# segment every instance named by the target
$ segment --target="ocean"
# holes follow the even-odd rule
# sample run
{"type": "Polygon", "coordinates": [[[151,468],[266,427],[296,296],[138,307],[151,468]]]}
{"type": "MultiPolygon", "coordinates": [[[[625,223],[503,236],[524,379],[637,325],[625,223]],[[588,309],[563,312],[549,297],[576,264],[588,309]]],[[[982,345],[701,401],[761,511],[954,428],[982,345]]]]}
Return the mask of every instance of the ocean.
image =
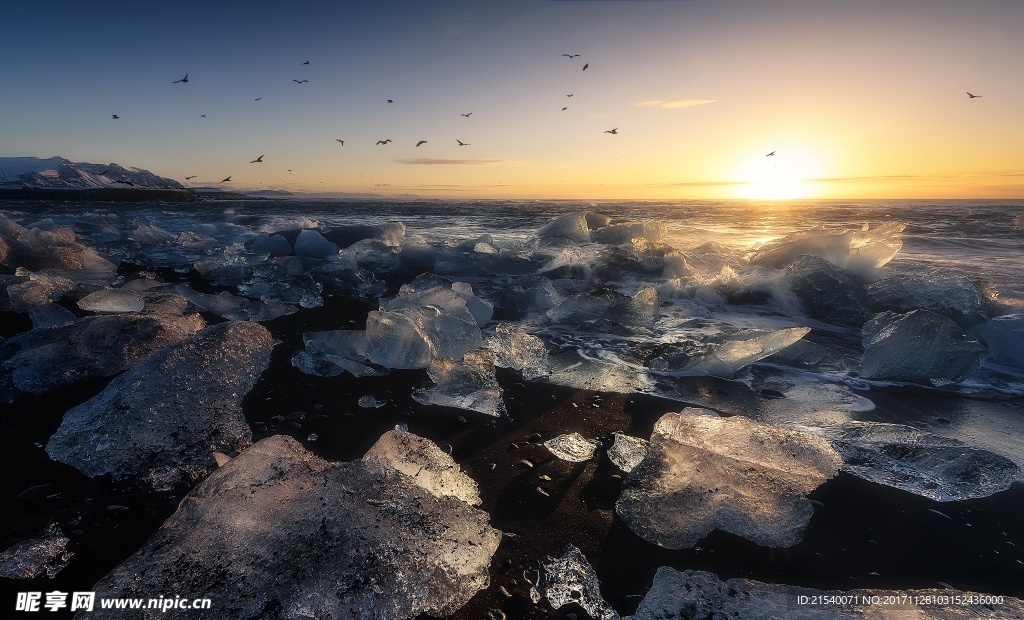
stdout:
{"type": "MultiPolygon", "coordinates": [[[[636,606],[635,592],[660,564],[815,587],[932,587],[938,581],[976,590],[1024,596],[1024,501],[1024,369],[1019,317],[1024,311],[1024,201],[547,201],[467,200],[361,201],[272,199],[183,203],[0,202],[0,213],[27,229],[74,231],[75,240],[118,267],[102,286],[120,287],[140,278],[190,297],[209,323],[250,318],[268,326],[277,344],[270,367],[245,403],[255,439],[286,432],[329,459],[355,459],[388,427],[400,422],[447,447],[466,471],[477,474],[492,521],[525,537],[518,548],[498,552],[515,565],[568,540],[588,551],[620,612],[636,606]],[[718,531],[694,550],[673,553],[638,539],[611,510],[621,481],[604,465],[570,472],[592,483],[560,486],[562,508],[528,506],[525,474],[487,481],[481,471],[485,461],[513,467],[528,437],[578,431],[607,446],[614,431],[649,437],[657,415],[689,406],[827,438],[843,453],[844,473],[811,496],[831,509],[816,512],[804,541],[785,557],[718,531]],[[459,411],[465,393],[423,397],[427,374],[400,337],[383,345],[314,344],[315,334],[345,329],[344,343],[368,337],[368,315],[416,306],[451,313],[452,290],[481,325],[474,347],[507,328],[540,340],[547,355],[497,371],[505,402],[459,411]],[[311,229],[340,244],[323,259],[275,255],[270,244],[280,234],[288,254],[311,229]],[[601,526],[573,533],[573,521],[588,522],[599,512],[601,526]],[[868,539],[889,549],[846,549],[868,539]],[[953,533],[945,520],[978,528],[953,533]],[[931,549],[913,561],[906,557],[923,545],[931,549]],[[423,301],[439,284],[450,291],[423,301]],[[310,421],[295,412],[323,412],[310,421]],[[276,415],[292,425],[268,423],[276,415]]],[[[4,489],[16,495],[32,485],[54,482],[78,488],[85,483],[39,453],[65,410],[103,387],[93,382],[82,392],[38,401],[45,416],[28,423],[25,399],[0,406],[5,423],[25,430],[8,441],[8,462],[16,472],[4,489]]],[[[90,492],[109,502],[114,490],[74,492],[51,510],[19,505],[4,512],[20,537],[58,511],[90,514],[90,492]]],[[[124,558],[159,524],[168,511],[168,495],[128,493],[122,502],[149,515],[124,526],[134,534],[120,553],[124,558]]],[[[443,327],[431,342],[458,352],[462,337],[443,327]]],[[[32,325],[8,311],[5,338],[24,332],[32,325]]],[[[72,565],[65,579],[103,576],[72,565]]],[[[81,555],[101,553],[87,532],[81,555]]],[[[78,316],[88,314],[68,298],[57,302],[78,316]]],[[[486,604],[504,600],[490,588],[486,604]]]]}

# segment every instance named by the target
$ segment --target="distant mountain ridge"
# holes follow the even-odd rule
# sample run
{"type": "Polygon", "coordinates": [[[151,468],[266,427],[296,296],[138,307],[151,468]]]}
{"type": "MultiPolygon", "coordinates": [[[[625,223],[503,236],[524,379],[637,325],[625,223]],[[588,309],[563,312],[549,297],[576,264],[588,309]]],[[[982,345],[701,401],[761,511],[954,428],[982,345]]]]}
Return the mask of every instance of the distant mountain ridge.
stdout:
{"type": "Polygon", "coordinates": [[[42,158],[32,157],[0,157],[0,189],[60,189],[64,190],[85,189],[155,189],[184,190],[184,186],[175,180],[158,176],[147,170],[111,164],[95,164],[84,162],[72,162],[61,157],[42,158]]]}

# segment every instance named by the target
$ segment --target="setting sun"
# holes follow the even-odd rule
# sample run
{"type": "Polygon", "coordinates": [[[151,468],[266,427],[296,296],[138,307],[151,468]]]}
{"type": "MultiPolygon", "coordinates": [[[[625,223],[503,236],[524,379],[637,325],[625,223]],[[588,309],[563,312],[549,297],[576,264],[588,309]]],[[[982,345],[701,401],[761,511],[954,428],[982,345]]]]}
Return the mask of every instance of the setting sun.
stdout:
{"type": "Polygon", "coordinates": [[[739,166],[736,176],[738,182],[737,197],[751,199],[778,200],[815,197],[817,192],[812,181],[821,177],[822,169],[820,157],[809,153],[788,147],[776,149],[768,154],[751,156],[739,166]]]}

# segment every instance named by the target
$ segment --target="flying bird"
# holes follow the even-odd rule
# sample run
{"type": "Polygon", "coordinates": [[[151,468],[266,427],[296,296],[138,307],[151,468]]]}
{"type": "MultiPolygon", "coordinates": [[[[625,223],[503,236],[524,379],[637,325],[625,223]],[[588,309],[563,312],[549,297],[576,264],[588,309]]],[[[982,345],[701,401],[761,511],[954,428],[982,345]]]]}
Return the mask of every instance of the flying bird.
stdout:
{"type": "Polygon", "coordinates": [[[584,65],[583,70],[584,71],[589,67],[589,63],[588,63],[584,65]]]}
{"type": "Polygon", "coordinates": [[[98,173],[97,172],[97,176],[102,176],[107,174],[108,172],[109,174],[109,169],[102,172],[98,173]]]}
{"type": "Polygon", "coordinates": [[[201,114],[200,117],[203,118],[207,118],[206,115],[207,114],[201,114]]]}
{"type": "Polygon", "coordinates": [[[573,97],[573,94],[568,94],[565,96],[569,97],[573,97]]]}
{"type": "Polygon", "coordinates": [[[385,145],[393,141],[390,139],[386,139],[384,140],[380,140],[375,143],[378,145],[385,145]]]}
{"type": "Polygon", "coordinates": [[[418,147],[423,144],[427,143],[427,141],[425,140],[421,140],[417,142],[416,147],[418,147]]]}
{"type": "Polygon", "coordinates": [[[336,139],[336,141],[340,143],[342,145],[344,145],[344,140],[340,139],[336,139]]]}
{"type": "Polygon", "coordinates": [[[560,110],[564,111],[567,110],[567,107],[564,107],[560,110]]]}
{"type": "Polygon", "coordinates": [[[470,145],[472,144],[466,143],[464,143],[457,139],[458,145],[461,146],[465,146],[470,145]]]}
{"type": "Polygon", "coordinates": [[[196,176],[194,175],[192,176],[187,176],[186,175],[185,180],[190,180],[196,178],[196,176]]]}
{"type": "Polygon", "coordinates": [[[188,75],[186,72],[186,74],[182,79],[172,82],[172,84],[175,83],[188,83],[188,75]]]}
{"type": "Polygon", "coordinates": [[[465,114],[460,114],[460,115],[468,118],[468,117],[472,115],[472,113],[467,113],[465,114]]]}
{"type": "Polygon", "coordinates": [[[112,119],[116,120],[120,118],[118,115],[114,114],[111,115],[112,119]]]}
{"type": "Polygon", "coordinates": [[[967,92],[967,94],[971,99],[975,98],[979,98],[983,96],[977,95],[975,95],[969,92],[967,92]]]}
{"type": "Polygon", "coordinates": [[[231,176],[228,176],[228,177],[221,181],[220,183],[230,182],[231,180],[231,176]]]}
{"type": "Polygon", "coordinates": [[[393,100],[392,99],[388,99],[387,98],[386,103],[393,103],[393,100]]]}
{"type": "Polygon", "coordinates": [[[300,84],[308,82],[308,80],[302,80],[294,79],[292,80],[298,84],[300,84]]]}
{"type": "Polygon", "coordinates": [[[776,153],[777,152],[773,150],[773,151],[767,154],[766,157],[774,156],[776,153]]]}
{"type": "Polygon", "coordinates": [[[260,155],[258,158],[250,162],[251,163],[262,163],[262,160],[264,155],[260,155]]]}
{"type": "Polygon", "coordinates": [[[259,101],[263,98],[259,97],[261,98],[255,98],[254,101],[259,101]]]}
{"type": "Polygon", "coordinates": [[[570,58],[571,59],[580,56],[580,54],[562,54],[562,56],[570,58]]]}
{"type": "Polygon", "coordinates": [[[612,130],[608,130],[604,131],[604,133],[608,133],[610,134],[617,135],[617,128],[613,128],[612,130]]]}
{"type": "Polygon", "coordinates": [[[308,65],[311,63],[308,60],[302,63],[304,65],[308,65]]]}

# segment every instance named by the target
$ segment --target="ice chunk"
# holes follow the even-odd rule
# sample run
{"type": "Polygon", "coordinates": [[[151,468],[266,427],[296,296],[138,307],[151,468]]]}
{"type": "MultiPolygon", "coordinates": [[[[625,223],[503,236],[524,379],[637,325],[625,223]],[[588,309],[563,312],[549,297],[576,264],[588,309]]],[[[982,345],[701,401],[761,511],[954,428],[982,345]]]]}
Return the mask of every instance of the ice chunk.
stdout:
{"type": "Polygon", "coordinates": [[[142,297],[135,292],[116,289],[106,289],[91,293],[78,301],[78,305],[82,310],[99,313],[116,313],[141,312],[145,306],[142,297]]]}
{"type": "Polygon", "coordinates": [[[903,223],[890,222],[871,229],[866,225],[860,230],[845,230],[837,231],[817,228],[792,234],[770,242],[758,249],[751,258],[751,263],[779,267],[784,267],[794,262],[802,255],[818,256],[838,266],[859,274],[870,275],[873,271],[889,262],[902,249],[902,241],[897,235],[906,227],[903,223]]]}
{"type": "Polygon", "coordinates": [[[20,270],[18,274],[20,281],[8,284],[6,290],[8,301],[7,305],[10,310],[16,312],[30,312],[33,308],[57,301],[66,293],[76,288],[75,282],[64,277],[33,273],[20,270]]]}
{"type": "Polygon", "coordinates": [[[566,240],[578,243],[585,243],[590,241],[590,233],[586,214],[580,213],[560,217],[548,223],[538,231],[537,236],[542,239],[557,239],[566,240]]]}
{"type": "Polygon", "coordinates": [[[732,334],[719,342],[694,343],[684,342],[666,348],[660,355],[649,360],[647,365],[655,371],[688,375],[711,375],[730,379],[743,367],[782,351],[798,341],[811,330],[805,327],[795,327],[769,332],[758,330],[748,330],[732,334]]]}
{"type": "Polygon", "coordinates": [[[586,293],[579,293],[572,295],[547,312],[549,319],[556,323],[580,324],[604,319],[616,322],[626,326],[639,327],[651,326],[657,319],[660,305],[657,291],[652,287],[646,287],[631,298],[610,289],[602,289],[586,293]]]}
{"type": "Polygon", "coordinates": [[[74,554],[68,548],[69,538],[63,535],[57,525],[51,525],[41,538],[27,540],[17,543],[0,553],[0,578],[26,580],[44,576],[52,579],[63,569],[74,554]]]}
{"type": "Polygon", "coordinates": [[[395,222],[381,225],[345,225],[332,228],[323,233],[324,237],[342,248],[346,248],[364,240],[378,240],[389,246],[401,246],[405,238],[406,227],[403,223],[395,222]]]}
{"type": "Polygon", "coordinates": [[[658,220],[645,220],[640,222],[619,223],[606,226],[591,232],[591,239],[598,243],[615,245],[629,243],[636,239],[643,239],[652,243],[660,242],[667,232],[665,223],[658,220]]]}
{"type": "Polygon", "coordinates": [[[915,310],[905,314],[896,314],[888,311],[877,315],[862,327],[864,351],[861,362],[861,378],[923,383],[940,386],[962,381],[979,369],[986,355],[985,348],[948,318],[925,310],[915,310]]]}
{"type": "Polygon", "coordinates": [[[594,620],[618,620],[621,616],[602,598],[598,577],[586,558],[578,548],[570,544],[566,546],[560,558],[549,558],[541,563],[542,575],[539,587],[553,608],[558,609],[565,605],[574,604],[579,605],[594,620]]]}
{"type": "Polygon", "coordinates": [[[866,293],[862,284],[849,272],[820,257],[805,255],[800,257],[787,268],[786,274],[792,286],[793,291],[799,299],[808,316],[837,325],[859,326],[870,318],[871,314],[866,304],[866,293]]]}
{"type": "Polygon", "coordinates": [[[742,417],[721,418],[695,409],[686,409],[678,414],[667,414],[656,422],[647,456],[627,477],[615,511],[633,531],[646,540],[670,549],[689,548],[715,528],[742,536],[760,545],[775,547],[791,546],[799,542],[813,513],[813,506],[805,495],[836,474],[842,463],[840,456],[822,437],[768,426],[742,417]]]}
{"type": "Polygon", "coordinates": [[[965,329],[983,323],[990,314],[990,301],[982,285],[970,278],[967,274],[957,271],[936,271],[922,274],[901,274],[873,282],[867,288],[871,308],[876,312],[890,311],[898,313],[905,313],[915,309],[924,309],[949,318],[965,329]]]}
{"type": "Polygon", "coordinates": [[[980,328],[978,333],[989,349],[989,356],[998,363],[1019,368],[1024,368],[1024,314],[1013,314],[996,317],[990,320],[980,328]]]}
{"type": "Polygon", "coordinates": [[[466,352],[461,363],[446,357],[434,358],[428,366],[428,374],[435,385],[429,388],[413,391],[413,398],[421,404],[446,406],[475,411],[492,416],[499,417],[505,414],[505,406],[501,396],[502,391],[495,377],[493,360],[489,351],[476,350],[466,352]]]}
{"type": "Polygon", "coordinates": [[[366,336],[364,331],[348,330],[336,330],[323,332],[313,332],[302,334],[306,349],[293,357],[292,365],[307,374],[329,377],[340,375],[344,370],[358,377],[383,375],[388,373],[387,369],[370,366],[365,356],[366,344],[366,336]]]}
{"type": "Polygon", "coordinates": [[[286,238],[279,234],[274,234],[262,233],[252,240],[252,251],[258,254],[268,254],[272,257],[281,256],[287,256],[292,254],[293,250],[291,245],[286,238]]]}
{"type": "MultiPolygon", "coordinates": [[[[316,456],[291,437],[277,436],[260,441],[225,464],[189,493],[177,510],[140,550],[92,587],[98,597],[152,597],[154,592],[194,592],[196,585],[232,617],[320,618],[325,620],[414,618],[424,613],[437,618],[452,615],[489,582],[488,568],[502,534],[488,525],[488,515],[453,496],[439,497],[425,491],[422,478],[370,468],[367,462],[332,463],[316,456]]],[[[395,463],[403,470],[411,467],[404,459],[437,464],[433,450],[416,456],[417,444],[409,443],[413,453],[387,449],[388,459],[370,459],[375,467],[395,463]]],[[[125,612],[100,610],[98,604],[92,618],[122,618],[125,612]]]]}
{"type": "Polygon", "coordinates": [[[403,268],[413,272],[433,272],[436,260],[438,253],[438,248],[429,244],[417,243],[407,243],[402,246],[400,253],[401,264],[403,268]]]}
{"type": "Polygon", "coordinates": [[[841,591],[829,591],[735,578],[723,581],[711,573],[692,570],[678,571],[669,567],[660,567],[656,574],[651,588],[630,620],[661,620],[689,618],[734,618],[748,620],[880,620],[884,618],[924,620],[968,620],[982,617],[1008,620],[1024,617],[1024,601],[1011,597],[1004,597],[999,605],[982,610],[968,605],[920,605],[915,601],[939,599],[962,600],[984,599],[987,595],[950,589],[910,590],[865,589],[841,591]],[[798,600],[829,601],[828,605],[799,605],[798,600]],[[886,605],[861,604],[862,601],[889,601],[886,605]]]}
{"type": "Polygon", "coordinates": [[[401,430],[394,430],[386,432],[363,457],[362,462],[368,472],[385,474],[390,471],[396,471],[411,477],[416,484],[436,497],[454,497],[472,506],[479,506],[482,502],[476,482],[462,471],[459,466],[450,456],[429,440],[401,430]]]}
{"type": "Polygon", "coordinates": [[[392,311],[373,311],[368,314],[366,326],[366,355],[370,361],[388,368],[425,368],[435,357],[447,357],[460,360],[465,352],[479,347],[482,341],[480,330],[475,322],[468,322],[445,313],[435,306],[403,308],[392,311]]]}
{"type": "Polygon", "coordinates": [[[362,408],[372,409],[384,407],[388,404],[388,400],[380,400],[371,395],[364,395],[359,398],[357,402],[358,406],[362,408]]]}
{"type": "Polygon", "coordinates": [[[294,243],[294,253],[298,256],[321,259],[329,259],[338,257],[339,247],[326,239],[316,230],[304,229],[298,235],[294,243]]]}
{"type": "Polygon", "coordinates": [[[340,262],[354,270],[362,268],[367,269],[375,273],[385,273],[397,271],[401,264],[400,248],[388,245],[379,240],[370,239],[357,242],[342,250],[340,256],[340,262]]]}
{"type": "Polygon", "coordinates": [[[147,315],[129,314],[86,317],[68,324],[25,332],[0,343],[0,400],[11,403],[22,391],[38,395],[70,386],[94,377],[110,377],[138,364],[166,345],[180,341],[203,328],[204,321],[196,314],[186,315],[168,313],[147,315]]]}
{"type": "Polygon", "coordinates": [[[268,321],[283,316],[292,314],[298,310],[294,306],[276,303],[267,304],[239,297],[226,292],[221,292],[215,295],[197,292],[185,286],[179,285],[174,289],[195,305],[211,313],[233,321],[268,321]]]}
{"type": "Polygon", "coordinates": [[[89,477],[109,474],[117,481],[133,479],[160,491],[169,489],[179,482],[193,483],[217,467],[212,452],[235,455],[251,443],[251,432],[241,410],[241,401],[268,365],[273,342],[269,331],[256,323],[230,322],[214,325],[183,341],[167,347],[139,365],[114,379],[100,394],[67,412],[45,448],[50,458],[71,465],[89,477]]]}
{"type": "Polygon", "coordinates": [[[649,441],[616,432],[614,435],[614,442],[612,447],[608,451],[608,455],[613,464],[627,473],[632,472],[646,456],[648,452],[649,441]]]}
{"type": "Polygon", "coordinates": [[[549,375],[551,371],[547,359],[548,355],[545,345],[540,338],[527,334],[523,328],[510,323],[501,323],[495,327],[495,335],[486,340],[485,347],[493,354],[495,365],[505,368],[509,368],[521,371],[524,379],[533,379],[549,375]]]}
{"type": "Polygon", "coordinates": [[[569,434],[564,434],[544,442],[544,445],[553,455],[562,460],[572,462],[584,462],[589,460],[593,457],[597,447],[597,443],[584,437],[578,433],[574,432],[569,434]]]}
{"type": "Polygon", "coordinates": [[[963,500],[984,497],[1007,489],[1014,481],[1020,470],[1012,461],[989,451],[970,447],[956,440],[931,434],[908,426],[884,423],[850,421],[839,424],[821,427],[807,427],[808,431],[823,435],[843,457],[843,470],[873,482],[897,488],[942,502],[963,500]]]}
{"type": "Polygon", "coordinates": [[[49,327],[69,324],[76,320],[76,315],[65,307],[52,303],[48,303],[43,305],[33,307],[29,311],[29,315],[34,329],[43,329],[49,327]]]}

